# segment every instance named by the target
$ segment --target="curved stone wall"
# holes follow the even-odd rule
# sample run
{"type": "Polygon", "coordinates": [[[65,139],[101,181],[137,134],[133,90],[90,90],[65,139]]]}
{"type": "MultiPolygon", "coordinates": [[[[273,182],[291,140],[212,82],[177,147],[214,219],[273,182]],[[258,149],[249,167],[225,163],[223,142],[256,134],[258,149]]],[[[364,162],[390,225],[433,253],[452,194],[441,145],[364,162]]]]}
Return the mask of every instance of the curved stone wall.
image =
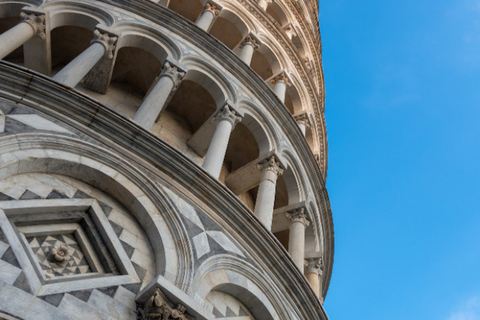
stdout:
{"type": "Polygon", "coordinates": [[[158,310],[200,319],[226,317],[226,304],[250,319],[327,319],[321,304],[328,288],[333,260],[333,231],[330,207],[324,181],[326,166],[326,140],[323,114],[321,66],[311,41],[317,32],[309,16],[299,16],[290,3],[173,1],[162,3],[113,1],[61,1],[0,3],[0,56],[18,66],[0,61],[0,188],[4,252],[15,247],[10,241],[24,243],[2,260],[19,269],[2,278],[2,290],[21,291],[33,297],[11,306],[0,299],[0,311],[25,319],[32,316],[30,305],[55,317],[68,318],[82,305],[93,317],[106,318],[110,307],[118,311],[118,318],[130,319],[135,312],[146,318],[158,310]],[[58,267],[57,253],[84,257],[81,268],[87,276],[68,273],[66,282],[43,275],[41,270],[74,270],[58,267]],[[51,237],[51,247],[31,246],[40,237],[51,237]],[[30,210],[41,212],[38,224],[28,225],[30,210]],[[61,218],[52,219],[46,212],[53,207],[61,218]],[[54,190],[61,198],[48,198],[54,190]],[[103,274],[112,274],[106,283],[103,274]]]}

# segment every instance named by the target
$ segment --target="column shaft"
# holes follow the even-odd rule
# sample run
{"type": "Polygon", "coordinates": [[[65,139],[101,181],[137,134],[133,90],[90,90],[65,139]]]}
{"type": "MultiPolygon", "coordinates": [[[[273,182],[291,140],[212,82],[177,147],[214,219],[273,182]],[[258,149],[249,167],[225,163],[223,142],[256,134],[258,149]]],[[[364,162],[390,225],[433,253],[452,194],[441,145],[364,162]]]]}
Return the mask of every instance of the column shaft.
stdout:
{"type": "Polygon", "coordinates": [[[303,270],[304,266],[305,231],[305,226],[303,222],[295,220],[291,222],[290,227],[289,241],[288,250],[294,262],[300,270],[303,270]]]}
{"type": "Polygon", "coordinates": [[[308,273],[307,272],[306,277],[308,281],[312,287],[317,296],[320,297],[320,282],[318,273],[314,272],[310,273],[308,273]]]}
{"type": "Polygon", "coordinates": [[[149,94],[144,100],[139,108],[133,117],[133,121],[134,121],[149,131],[153,125],[163,109],[167,99],[170,94],[174,88],[175,84],[173,78],[165,76],[161,76],[159,80],[149,94]]]}
{"type": "Polygon", "coordinates": [[[259,218],[260,222],[269,230],[271,230],[275,197],[277,174],[269,170],[264,169],[262,173],[261,181],[259,185],[256,202],[254,211],[255,215],[259,218]]]}
{"type": "Polygon", "coordinates": [[[303,136],[306,136],[306,124],[303,122],[299,122],[297,123],[300,129],[303,134],[303,136]]]}
{"type": "Polygon", "coordinates": [[[220,121],[217,125],[215,132],[209,147],[203,164],[203,168],[214,177],[218,179],[220,174],[223,163],[228,145],[229,138],[233,127],[231,122],[225,119],[220,121]]]}
{"type": "Polygon", "coordinates": [[[239,53],[239,58],[243,61],[248,65],[250,65],[254,52],[255,49],[253,45],[249,43],[246,43],[241,50],[240,55],[239,53]]]}
{"type": "Polygon", "coordinates": [[[205,31],[208,31],[215,17],[215,13],[210,10],[205,10],[201,16],[196,23],[196,25],[200,28],[205,31]]]}
{"type": "Polygon", "coordinates": [[[283,81],[277,81],[275,84],[274,88],[274,92],[283,103],[285,102],[286,89],[287,87],[285,82],[283,81]]]}
{"type": "Polygon", "coordinates": [[[26,22],[21,22],[14,27],[5,32],[0,35],[0,44],[1,42],[0,51],[0,59],[2,59],[9,54],[29,40],[35,36],[36,32],[30,24],[26,22]]]}
{"type": "Polygon", "coordinates": [[[105,46],[97,42],[93,42],[90,46],[55,75],[53,79],[68,86],[75,87],[83,78],[95,65],[105,54],[106,50],[105,46]]]}

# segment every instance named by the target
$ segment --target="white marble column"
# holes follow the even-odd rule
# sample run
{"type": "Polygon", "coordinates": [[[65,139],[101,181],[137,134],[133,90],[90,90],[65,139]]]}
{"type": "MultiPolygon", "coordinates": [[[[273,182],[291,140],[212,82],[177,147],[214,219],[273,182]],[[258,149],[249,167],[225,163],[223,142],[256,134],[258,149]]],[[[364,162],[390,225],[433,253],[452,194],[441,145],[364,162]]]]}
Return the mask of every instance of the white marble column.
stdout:
{"type": "Polygon", "coordinates": [[[287,87],[291,84],[285,72],[283,72],[278,75],[274,77],[271,81],[275,86],[274,87],[274,91],[278,98],[284,103],[285,101],[286,91],[287,87]]]}
{"type": "Polygon", "coordinates": [[[2,59],[9,54],[35,36],[39,36],[41,39],[45,39],[45,13],[38,10],[30,10],[24,9],[24,11],[20,13],[21,22],[14,27],[5,32],[0,35],[0,59],[2,59]]]}
{"type": "Polygon", "coordinates": [[[118,38],[117,36],[104,30],[95,29],[94,34],[94,38],[91,43],[91,45],[54,76],[53,79],[68,86],[75,87],[83,78],[95,65],[101,58],[105,56],[111,60],[113,57],[113,51],[115,48],[115,44],[118,38]]]}
{"type": "Polygon", "coordinates": [[[237,123],[241,120],[241,116],[230,106],[227,103],[223,108],[213,119],[217,124],[216,128],[205,157],[203,164],[203,168],[214,177],[218,180],[225,156],[231,132],[237,123]]]}
{"type": "Polygon", "coordinates": [[[272,0],[258,0],[258,5],[264,10],[266,10],[268,6],[271,1],[272,0]]]}
{"type": "Polygon", "coordinates": [[[2,111],[1,109],[0,112],[0,133],[3,133],[5,130],[5,115],[2,111]]]}
{"type": "Polygon", "coordinates": [[[171,93],[177,89],[185,75],[185,72],[178,67],[167,61],[164,65],[159,77],[158,81],[148,95],[143,101],[139,108],[132,119],[134,121],[147,130],[149,130],[155,122],[158,117],[165,106],[167,99],[171,93]]]}
{"type": "Polygon", "coordinates": [[[277,178],[285,171],[280,167],[280,163],[276,161],[275,156],[272,156],[258,164],[259,169],[261,169],[261,177],[256,200],[254,213],[265,227],[269,230],[271,230],[275,197],[276,185],[277,178]]]}
{"type": "Polygon", "coordinates": [[[250,66],[251,62],[254,52],[260,45],[258,39],[251,34],[249,34],[242,42],[240,45],[241,53],[240,51],[239,57],[240,59],[250,66]]]}
{"type": "Polygon", "coordinates": [[[214,19],[217,17],[220,12],[221,8],[217,5],[209,2],[205,6],[202,14],[198,20],[197,19],[196,25],[203,30],[208,32],[208,31],[213,24],[214,19]]]}
{"type": "Polygon", "coordinates": [[[305,256],[304,257],[305,247],[305,229],[310,223],[307,218],[307,214],[305,212],[305,208],[302,207],[291,211],[286,213],[286,217],[290,220],[289,233],[289,238],[288,251],[297,267],[301,270],[303,269],[305,256]]]}
{"type": "Polygon", "coordinates": [[[304,137],[305,135],[306,137],[306,131],[310,126],[309,118],[307,113],[303,113],[301,114],[295,115],[294,118],[296,120],[297,124],[302,132],[304,137]]]}
{"type": "Polygon", "coordinates": [[[322,285],[321,280],[323,273],[323,265],[322,258],[310,258],[305,260],[304,268],[304,273],[308,281],[319,298],[322,303],[323,303],[322,285]]]}

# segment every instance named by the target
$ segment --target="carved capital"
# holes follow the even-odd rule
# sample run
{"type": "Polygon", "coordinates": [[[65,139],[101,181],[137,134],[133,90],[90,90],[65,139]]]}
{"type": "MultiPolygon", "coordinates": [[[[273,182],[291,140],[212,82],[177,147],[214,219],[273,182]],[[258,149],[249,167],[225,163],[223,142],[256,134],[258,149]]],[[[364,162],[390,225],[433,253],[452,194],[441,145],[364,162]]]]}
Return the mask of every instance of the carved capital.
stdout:
{"type": "Polygon", "coordinates": [[[282,175],[284,171],[285,170],[281,167],[281,163],[276,160],[275,156],[271,156],[271,157],[266,159],[258,164],[258,168],[262,171],[270,171],[274,173],[278,176],[282,175]]]}
{"type": "Polygon", "coordinates": [[[229,121],[232,125],[232,129],[239,122],[240,122],[242,118],[230,105],[226,104],[221,110],[218,114],[213,117],[213,120],[218,122],[221,121],[229,121]]]}
{"type": "Polygon", "coordinates": [[[45,22],[46,18],[45,13],[27,9],[29,8],[24,8],[20,14],[20,17],[22,21],[28,23],[34,29],[35,35],[41,38],[42,40],[46,38],[45,29],[46,31],[46,26],[45,22]]]}
{"type": "Polygon", "coordinates": [[[112,59],[114,55],[113,54],[118,37],[118,36],[109,32],[108,31],[97,28],[94,32],[94,37],[92,41],[91,40],[91,44],[95,43],[99,43],[103,45],[105,48],[105,55],[108,59],[112,59]]]}
{"type": "Polygon", "coordinates": [[[137,320],[167,320],[172,319],[187,320],[185,313],[187,308],[179,303],[176,308],[172,307],[165,299],[165,298],[158,287],[151,297],[147,301],[143,306],[137,306],[137,320]]]}
{"type": "Polygon", "coordinates": [[[307,57],[306,56],[303,60],[304,66],[305,64],[306,69],[308,72],[312,71],[312,64],[309,58],[307,57]]]}
{"type": "Polygon", "coordinates": [[[290,86],[291,84],[291,83],[286,73],[285,72],[281,72],[281,73],[271,79],[271,83],[274,84],[276,84],[278,82],[284,82],[286,86],[290,86]]]}
{"type": "Polygon", "coordinates": [[[299,222],[303,223],[305,227],[309,226],[310,222],[308,219],[308,215],[305,212],[305,208],[303,207],[301,208],[295,209],[286,213],[286,218],[290,220],[292,223],[295,222],[299,222]]]}
{"type": "Polygon", "coordinates": [[[307,113],[301,113],[303,114],[294,115],[294,118],[297,123],[303,123],[307,128],[310,127],[310,123],[309,118],[307,113]]]}
{"type": "Polygon", "coordinates": [[[204,11],[205,12],[211,12],[214,16],[215,18],[220,13],[221,7],[213,3],[209,2],[205,4],[204,11]]]}
{"type": "Polygon", "coordinates": [[[321,258],[308,258],[310,259],[305,259],[305,264],[304,262],[305,269],[304,273],[306,274],[315,273],[320,277],[323,273],[324,266],[323,263],[323,259],[321,258]]]}
{"type": "Polygon", "coordinates": [[[241,50],[245,45],[251,45],[254,49],[254,50],[258,49],[260,45],[260,41],[254,36],[251,34],[250,34],[241,42],[240,47],[241,50]]]}
{"type": "Polygon", "coordinates": [[[176,90],[185,76],[186,72],[168,61],[166,61],[160,74],[159,77],[164,77],[162,76],[168,77],[173,81],[174,85],[173,91],[174,90],[176,90]]]}

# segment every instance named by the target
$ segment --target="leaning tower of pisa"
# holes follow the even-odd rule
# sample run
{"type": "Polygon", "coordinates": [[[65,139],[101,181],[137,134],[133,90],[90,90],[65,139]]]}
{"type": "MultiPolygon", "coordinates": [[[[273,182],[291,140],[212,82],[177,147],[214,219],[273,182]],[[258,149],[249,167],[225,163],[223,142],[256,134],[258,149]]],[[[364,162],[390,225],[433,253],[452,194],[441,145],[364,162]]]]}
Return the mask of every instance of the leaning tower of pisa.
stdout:
{"type": "Polygon", "coordinates": [[[327,143],[324,116],[324,90],[317,2],[307,0],[0,0],[0,197],[0,319],[182,319],[295,320],[328,319],[323,307],[333,265],[333,223],[325,182],[327,166],[327,143]]]}

